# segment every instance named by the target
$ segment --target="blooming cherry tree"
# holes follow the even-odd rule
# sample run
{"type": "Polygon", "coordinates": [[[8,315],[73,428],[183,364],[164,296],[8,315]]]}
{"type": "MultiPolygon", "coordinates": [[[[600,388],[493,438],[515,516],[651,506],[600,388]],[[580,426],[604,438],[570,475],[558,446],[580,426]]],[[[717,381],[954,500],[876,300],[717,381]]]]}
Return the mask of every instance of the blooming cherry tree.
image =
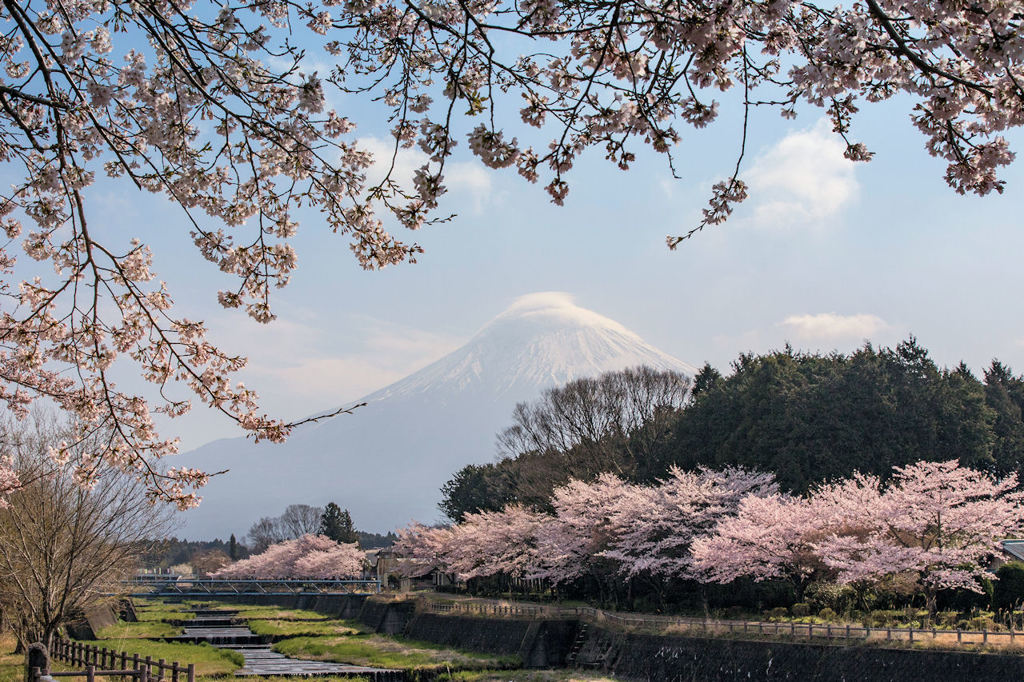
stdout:
{"type": "Polygon", "coordinates": [[[822,570],[823,565],[815,550],[815,543],[827,534],[827,519],[823,519],[817,506],[805,498],[774,494],[762,497],[753,494],[742,499],[735,516],[725,518],[717,527],[713,535],[696,538],[691,547],[693,568],[697,575],[707,582],[727,583],[742,577],[751,577],[757,581],[772,579],[792,579],[799,589],[822,570]]]}
{"type": "Polygon", "coordinates": [[[533,573],[543,560],[539,553],[537,537],[540,530],[551,519],[548,515],[530,510],[518,505],[510,505],[501,511],[472,513],[466,515],[464,521],[454,528],[450,538],[450,547],[446,553],[449,570],[463,580],[500,574],[515,578],[524,578],[533,573]]]}
{"type": "Polygon", "coordinates": [[[618,560],[623,573],[633,576],[643,573],[668,577],[693,578],[691,545],[696,539],[710,535],[723,520],[736,514],[741,500],[748,495],[765,496],[778,492],[772,474],[749,472],[742,469],[729,469],[718,471],[703,469],[698,472],[686,472],[673,467],[666,479],[655,486],[633,488],[632,494],[624,496],[614,510],[618,531],[609,549],[602,555],[618,560]]]}
{"type": "MultiPolygon", "coordinates": [[[[872,504],[861,506],[860,513],[850,515],[864,532],[834,536],[819,544],[817,549],[825,563],[837,570],[839,580],[846,582],[875,581],[902,573],[916,575],[930,607],[934,608],[935,592],[944,589],[964,589],[981,592],[980,579],[995,577],[988,569],[988,560],[998,549],[998,541],[1024,531],[1024,494],[1019,490],[1016,475],[997,480],[983,472],[960,466],[956,461],[942,462],[921,462],[896,469],[892,481],[872,504]]],[[[847,506],[851,510],[859,506],[856,502],[847,506]]]]}
{"type": "Polygon", "coordinates": [[[452,554],[455,548],[453,529],[448,527],[429,527],[418,523],[414,523],[409,526],[397,531],[397,539],[393,545],[393,549],[397,556],[410,560],[411,565],[418,569],[425,568],[438,568],[445,572],[451,572],[453,559],[452,554]]]}
{"type": "Polygon", "coordinates": [[[611,474],[601,474],[592,484],[575,479],[553,491],[554,518],[539,527],[537,541],[542,563],[531,577],[548,579],[555,584],[570,582],[586,575],[591,575],[599,580],[605,577],[609,560],[602,561],[603,552],[612,546],[624,523],[629,523],[627,516],[616,511],[622,506],[629,506],[636,498],[638,488],[611,474]]]}
{"type": "Polygon", "coordinates": [[[243,579],[326,579],[356,577],[360,575],[365,561],[365,556],[355,543],[337,543],[325,536],[308,534],[298,538],[275,544],[260,554],[235,562],[212,574],[213,578],[243,579]]]}

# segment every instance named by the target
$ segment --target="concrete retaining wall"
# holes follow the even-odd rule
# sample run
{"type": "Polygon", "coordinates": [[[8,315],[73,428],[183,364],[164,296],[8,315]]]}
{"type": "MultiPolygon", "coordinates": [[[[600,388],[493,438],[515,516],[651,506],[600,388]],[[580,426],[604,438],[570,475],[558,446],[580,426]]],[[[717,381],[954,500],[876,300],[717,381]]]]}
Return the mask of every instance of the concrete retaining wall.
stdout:
{"type": "Polygon", "coordinates": [[[667,637],[620,633],[592,627],[579,658],[581,666],[611,672],[626,680],[669,682],[698,680],[712,682],[797,680],[811,682],[905,682],[911,680],[926,680],[940,682],[978,682],[982,680],[1020,679],[1024,672],[1024,656],[885,649],[867,646],[837,646],[801,643],[667,637]]]}
{"type": "MultiPolygon", "coordinates": [[[[612,673],[624,680],[667,682],[700,680],[704,682],[796,681],[817,682],[904,682],[910,680],[933,680],[937,682],[977,682],[981,680],[1008,680],[1024,678],[1024,656],[890,649],[867,646],[838,646],[819,644],[655,636],[623,633],[591,625],[577,659],[580,666],[612,673]]],[[[571,620],[525,620],[416,613],[414,601],[396,601],[359,595],[295,596],[245,595],[222,599],[239,603],[272,604],[287,608],[304,608],[331,616],[357,620],[377,632],[403,635],[412,639],[491,653],[518,655],[526,667],[562,667],[578,633],[579,622],[571,620]]]]}
{"type": "Polygon", "coordinates": [[[570,620],[540,621],[509,619],[493,619],[421,613],[415,615],[408,623],[405,633],[408,638],[450,646],[499,654],[518,655],[526,667],[558,667],[563,666],[576,634],[579,622],[570,620]]]}

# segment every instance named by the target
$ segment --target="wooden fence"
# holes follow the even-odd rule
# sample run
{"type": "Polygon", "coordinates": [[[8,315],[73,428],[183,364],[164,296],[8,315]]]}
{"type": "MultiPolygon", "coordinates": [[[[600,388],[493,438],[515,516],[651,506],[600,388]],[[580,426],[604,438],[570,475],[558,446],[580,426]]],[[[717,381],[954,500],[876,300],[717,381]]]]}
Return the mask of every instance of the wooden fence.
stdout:
{"type": "Polygon", "coordinates": [[[806,639],[896,641],[911,642],[929,640],[946,645],[981,644],[1016,645],[1016,637],[1024,634],[1011,629],[1006,631],[972,630],[902,627],[870,627],[861,625],[725,620],[616,612],[590,607],[572,607],[538,604],[522,604],[482,600],[445,602],[426,598],[422,602],[422,609],[436,613],[462,613],[504,617],[555,618],[577,618],[594,623],[610,623],[627,626],[669,628],[682,632],[710,635],[729,635],[764,636],[806,639]]]}
{"type": "Polygon", "coordinates": [[[140,682],[195,682],[195,664],[167,663],[164,659],[154,660],[149,656],[142,657],[138,654],[129,654],[125,652],[63,639],[57,639],[50,652],[51,658],[74,667],[86,668],[84,672],[48,672],[51,677],[85,676],[91,682],[97,676],[133,676],[140,682]]]}

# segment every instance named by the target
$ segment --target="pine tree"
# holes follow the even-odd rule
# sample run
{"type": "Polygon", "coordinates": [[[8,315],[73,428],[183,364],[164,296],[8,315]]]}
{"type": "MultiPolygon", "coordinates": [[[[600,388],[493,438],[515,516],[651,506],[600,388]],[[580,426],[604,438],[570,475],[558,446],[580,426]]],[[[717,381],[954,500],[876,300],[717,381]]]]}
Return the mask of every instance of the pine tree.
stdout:
{"type": "Polygon", "coordinates": [[[358,534],[355,530],[351,517],[347,509],[343,511],[336,503],[332,502],[326,506],[322,515],[319,533],[337,542],[344,543],[358,542],[358,534]]]}
{"type": "Polygon", "coordinates": [[[234,534],[231,534],[229,541],[229,556],[232,561],[237,561],[239,558],[238,546],[236,538],[234,534]]]}

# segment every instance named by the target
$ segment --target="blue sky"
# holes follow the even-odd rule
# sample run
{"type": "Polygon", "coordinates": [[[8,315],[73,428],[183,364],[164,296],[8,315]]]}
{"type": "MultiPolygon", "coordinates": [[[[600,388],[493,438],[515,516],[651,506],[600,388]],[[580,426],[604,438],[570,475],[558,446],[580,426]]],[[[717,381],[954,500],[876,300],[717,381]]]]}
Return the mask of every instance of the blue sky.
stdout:
{"type": "MultiPolygon", "coordinates": [[[[452,350],[521,294],[552,290],[570,292],[580,304],[623,323],[659,348],[695,365],[708,361],[724,370],[739,352],[776,349],[788,341],[800,349],[849,351],[867,339],[886,346],[914,333],[941,365],[966,361],[978,374],[995,356],[1024,372],[1024,328],[1018,294],[1023,289],[1021,212],[1024,171],[1018,162],[1005,173],[1007,193],[984,198],[958,196],[943,183],[944,163],[929,157],[909,120],[906,100],[866,107],[855,126],[855,135],[878,154],[872,163],[853,165],[841,158],[842,147],[815,110],[805,109],[795,121],[784,121],[771,111],[755,111],[743,176],[752,186],[751,197],[725,225],[711,228],[670,252],[663,241],[695,224],[712,184],[731,170],[738,140],[738,111],[725,109],[722,120],[705,131],[687,130],[676,154],[680,180],[671,179],[664,156],[641,152],[633,170],[623,173],[604,161],[599,149],[584,156],[569,177],[572,190],[563,208],[551,205],[541,187],[527,184],[512,171],[487,171],[463,152],[451,169],[443,209],[459,213],[453,222],[426,228],[412,237],[427,249],[418,262],[371,273],[359,270],[344,238],[329,234],[315,214],[304,215],[296,245],[301,263],[291,285],[276,298],[278,320],[264,328],[214,303],[222,276],[190,247],[185,219],[161,198],[139,195],[129,185],[104,183],[92,188],[90,199],[113,233],[153,243],[157,275],[167,281],[183,315],[207,320],[215,341],[252,358],[244,379],[262,394],[266,410],[291,419],[350,401],[399,378],[452,350]]],[[[231,423],[200,408],[173,426],[187,450],[216,438],[240,435],[231,423]]],[[[363,123],[358,131],[371,148],[385,150],[386,127],[363,123]]],[[[376,120],[363,102],[335,101],[340,110],[359,122],[376,120]]]]}

